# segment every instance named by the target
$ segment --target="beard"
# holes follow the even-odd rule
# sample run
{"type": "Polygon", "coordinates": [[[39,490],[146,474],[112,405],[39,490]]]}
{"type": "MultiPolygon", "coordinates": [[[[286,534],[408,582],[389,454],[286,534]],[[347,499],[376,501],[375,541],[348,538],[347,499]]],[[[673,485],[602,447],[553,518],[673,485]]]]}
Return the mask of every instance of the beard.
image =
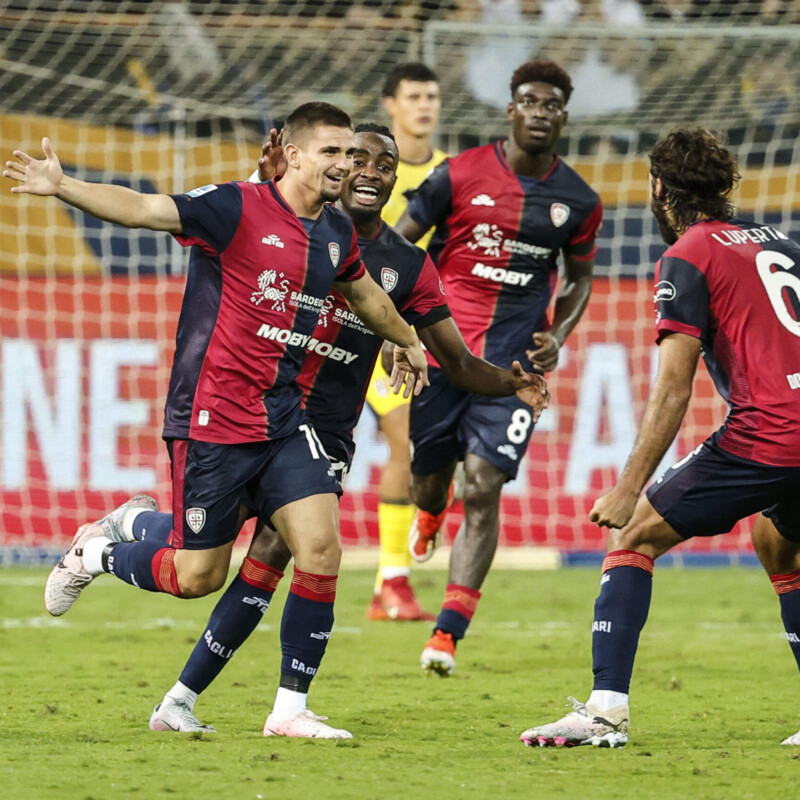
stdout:
{"type": "Polygon", "coordinates": [[[655,198],[651,198],[651,210],[656,220],[661,237],[667,245],[674,245],[678,240],[678,234],[668,221],[667,214],[663,206],[659,204],[655,198]]]}

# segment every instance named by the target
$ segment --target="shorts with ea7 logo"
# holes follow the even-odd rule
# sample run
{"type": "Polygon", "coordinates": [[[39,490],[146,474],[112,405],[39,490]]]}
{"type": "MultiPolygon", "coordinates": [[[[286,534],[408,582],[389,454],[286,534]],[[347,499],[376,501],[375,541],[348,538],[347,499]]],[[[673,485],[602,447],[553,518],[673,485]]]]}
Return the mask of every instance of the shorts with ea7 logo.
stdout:
{"type": "Polygon", "coordinates": [[[717,431],[690,454],[671,467],[647,490],[647,496],[654,508],[679,535],[687,539],[696,536],[711,536],[729,532],[738,521],[760,511],[770,518],[783,537],[800,544],[800,467],[781,467],[762,464],[732,455],[717,445],[722,431],[717,431]]]}
{"type": "Polygon", "coordinates": [[[288,436],[269,441],[234,444],[221,444],[179,439],[168,440],[167,445],[172,465],[173,501],[173,530],[170,544],[179,549],[201,550],[218,547],[235,539],[239,530],[239,505],[249,505],[259,517],[268,521],[278,509],[291,502],[318,494],[333,493],[341,495],[341,488],[324,448],[309,422],[288,436]]]}
{"type": "Polygon", "coordinates": [[[534,425],[530,407],[513,395],[508,397],[487,397],[464,391],[454,386],[439,368],[429,368],[430,385],[412,400],[410,420],[410,435],[413,446],[412,471],[413,475],[426,475],[437,472],[455,460],[461,460],[469,453],[478,455],[506,474],[510,480],[516,477],[520,462],[526,451],[534,425]]]}

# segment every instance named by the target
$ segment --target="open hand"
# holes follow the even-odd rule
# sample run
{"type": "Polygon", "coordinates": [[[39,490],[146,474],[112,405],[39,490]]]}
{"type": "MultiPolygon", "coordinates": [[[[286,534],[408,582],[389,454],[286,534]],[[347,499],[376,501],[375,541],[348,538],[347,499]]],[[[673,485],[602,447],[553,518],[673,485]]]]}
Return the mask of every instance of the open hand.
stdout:
{"type": "Polygon", "coordinates": [[[391,374],[390,383],[396,395],[403,389],[403,395],[406,399],[412,395],[419,395],[423,388],[429,385],[427,370],[428,370],[427,357],[418,342],[415,346],[404,348],[395,345],[393,368],[391,374]]]}
{"type": "Polygon", "coordinates": [[[533,334],[532,339],[537,348],[528,350],[527,349],[526,354],[534,367],[544,372],[550,372],[557,366],[559,357],[559,351],[561,346],[557,339],[549,332],[541,331],[533,334]]]}
{"type": "Polygon", "coordinates": [[[519,361],[514,361],[511,366],[512,380],[516,395],[520,400],[532,408],[533,421],[537,422],[543,410],[549,405],[550,395],[546,382],[542,376],[534,373],[528,373],[524,371],[519,361]]]}
{"type": "Polygon", "coordinates": [[[23,152],[18,150],[13,151],[13,155],[18,160],[6,162],[6,168],[3,173],[4,177],[17,181],[21,184],[11,188],[11,193],[26,193],[43,196],[57,195],[63,176],[63,170],[49,140],[46,136],[42,141],[42,147],[46,159],[38,160],[23,152]]]}
{"type": "Polygon", "coordinates": [[[286,164],[283,154],[282,141],[283,129],[279,133],[274,127],[270,131],[269,137],[262,146],[262,154],[258,161],[258,171],[259,179],[263,182],[284,175],[286,168],[286,164]]]}

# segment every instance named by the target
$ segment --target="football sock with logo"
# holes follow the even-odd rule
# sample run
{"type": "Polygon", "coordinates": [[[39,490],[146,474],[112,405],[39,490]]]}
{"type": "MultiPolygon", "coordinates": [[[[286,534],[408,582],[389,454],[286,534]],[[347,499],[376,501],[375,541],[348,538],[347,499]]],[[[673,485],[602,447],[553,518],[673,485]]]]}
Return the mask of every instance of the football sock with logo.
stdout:
{"type": "Polygon", "coordinates": [[[593,690],[608,690],[624,694],[628,693],[640,633],[647,619],[651,597],[654,561],[650,557],[630,550],[619,550],[608,553],[604,560],[600,594],[595,602],[594,617],[592,628],[592,645],[594,680],[593,690]]]}
{"type": "Polygon", "coordinates": [[[173,527],[173,517],[172,513],[134,509],[129,509],[123,519],[123,530],[131,535],[136,541],[152,541],[166,544],[169,540],[173,527]],[[132,511],[137,513],[131,520],[128,516],[132,511]]]}
{"type": "Polygon", "coordinates": [[[412,503],[378,502],[378,514],[380,545],[380,555],[378,572],[376,577],[375,592],[379,591],[384,579],[410,575],[411,557],[408,547],[408,534],[416,509],[412,503]]]}
{"type": "Polygon", "coordinates": [[[463,639],[467,629],[476,610],[481,594],[479,590],[456,584],[447,584],[444,602],[436,623],[436,628],[452,634],[455,640],[463,639]]]}
{"type": "Polygon", "coordinates": [[[283,573],[248,556],[244,561],[237,576],[232,581],[216,605],[209,619],[205,632],[196,644],[180,676],[180,682],[197,694],[201,694],[217,676],[237,650],[257,627],[268,607],[283,573]]]}
{"type": "Polygon", "coordinates": [[[168,593],[180,597],[174,561],[176,550],[155,541],[113,543],[106,547],[107,571],[125,582],[147,591],[168,593]]]}
{"type": "Polygon", "coordinates": [[[773,587],[779,598],[782,618],[788,642],[800,669],[800,570],[792,573],[783,575],[771,575],[770,577],[773,587]]]}
{"type": "Polygon", "coordinates": [[[338,576],[320,575],[304,572],[295,567],[292,581],[283,612],[281,627],[281,639],[282,659],[280,687],[294,691],[306,692],[323,658],[334,620],[334,603],[338,576]]]}

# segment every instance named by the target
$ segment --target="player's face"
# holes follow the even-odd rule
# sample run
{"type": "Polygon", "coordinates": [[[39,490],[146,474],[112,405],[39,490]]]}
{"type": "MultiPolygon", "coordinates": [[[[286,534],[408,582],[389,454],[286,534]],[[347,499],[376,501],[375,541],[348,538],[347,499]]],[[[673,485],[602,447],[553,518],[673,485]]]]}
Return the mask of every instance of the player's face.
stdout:
{"type": "Polygon", "coordinates": [[[387,97],[384,102],[387,112],[392,120],[393,133],[397,134],[398,130],[415,137],[429,136],[434,132],[438,122],[441,109],[441,94],[439,84],[435,81],[418,81],[400,80],[395,97],[387,97]]]}
{"type": "Polygon", "coordinates": [[[372,132],[356,133],[352,172],[345,180],[341,197],[342,204],[350,217],[367,216],[377,216],[388,201],[396,180],[396,169],[399,158],[396,144],[388,137],[372,132]]]}
{"type": "Polygon", "coordinates": [[[326,202],[335,202],[341,195],[344,180],[352,168],[354,145],[354,135],[352,129],[322,125],[315,128],[302,148],[299,163],[301,178],[304,184],[318,191],[321,199],[326,202]]]}
{"type": "Polygon", "coordinates": [[[527,153],[535,154],[554,150],[568,117],[565,107],[564,93],[558,87],[542,82],[531,82],[520,85],[515,92],[512,101],[507,107],[508,118],[511,123],[511,134],[519,147],[527,153]]]}
{"type": "Polygon", "coordinates": [[[663,203],[657,196],[661,189],[660,184],[651,174],[651,197],[650,206],[656,220],[661,235],[666,244],[671,245],[678,241],[679,237],[671,222],[668,212],[663,203]]]}

